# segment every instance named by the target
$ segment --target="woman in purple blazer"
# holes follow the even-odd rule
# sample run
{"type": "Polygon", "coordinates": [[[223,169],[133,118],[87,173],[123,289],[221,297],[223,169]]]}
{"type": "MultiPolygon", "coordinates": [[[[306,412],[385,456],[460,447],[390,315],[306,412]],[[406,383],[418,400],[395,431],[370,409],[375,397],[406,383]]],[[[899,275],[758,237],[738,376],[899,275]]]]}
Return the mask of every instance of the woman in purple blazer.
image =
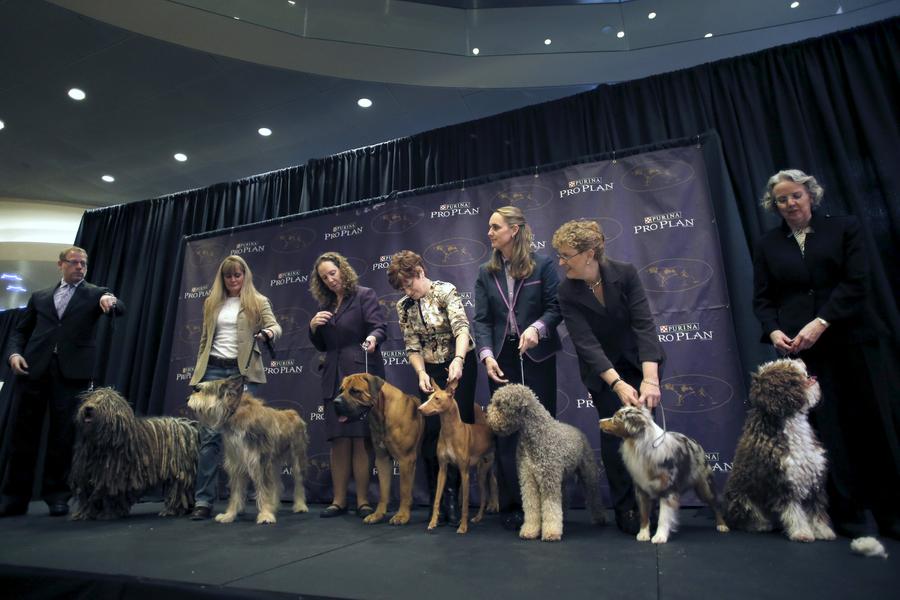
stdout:
{"type": "Polygon", "coordinates": [[[310,276],[310,291],[319,304],[320,309],[309,322],[309,337],[315,347],[326,354],[322,375],[322,395],[326,420],[327,439],[332,443],[330,457],[333,491],[333,499],[330,505],[319,514],[325,519],[347,513],[347,491],[351,472],[353,473],[357,499],[357,516],[363,518],[374,512],[367,499],[370,471],[369,429],[365,421],[340,422],[333,408],[333,400],[344,376],[365,371],[384,378],[384,365],[379,345],[386,337],[386,315],[373,289],[358,285],[358,276],[345,257],[335,252],[326,252],[317,258],[310,276]]]}

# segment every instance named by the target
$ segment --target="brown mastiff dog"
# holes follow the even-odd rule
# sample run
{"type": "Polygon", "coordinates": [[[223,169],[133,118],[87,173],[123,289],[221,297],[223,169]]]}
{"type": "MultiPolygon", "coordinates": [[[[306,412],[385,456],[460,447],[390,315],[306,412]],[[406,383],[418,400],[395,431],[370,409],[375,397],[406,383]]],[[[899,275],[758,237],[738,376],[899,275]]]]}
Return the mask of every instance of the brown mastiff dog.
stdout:
{"type": "Polygon", "coordinates": [[[378,376],[359,373],[344,377],[339,394],[334,400],[335,410],[341,421],[367,419],[376,456],[380,493],[380,498],[375,512],[364,519],[364,523],[378,523],[385,517],[390,496],[392,469],[391,457],[399,462],[400,473],[400,505],[398,511],[389,521],[394,525],[401,525],[409,522],[416,462],[424,431],[424,418],[418,410],[420,398],[405,393],[378,376]]]}

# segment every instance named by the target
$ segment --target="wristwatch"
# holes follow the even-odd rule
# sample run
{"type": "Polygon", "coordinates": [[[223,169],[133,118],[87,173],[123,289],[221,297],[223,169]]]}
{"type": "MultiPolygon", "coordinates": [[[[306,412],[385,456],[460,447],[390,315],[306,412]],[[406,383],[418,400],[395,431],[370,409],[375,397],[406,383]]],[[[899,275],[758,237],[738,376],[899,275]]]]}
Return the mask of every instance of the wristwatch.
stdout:
{"type": "Polygon", "coordinates": [[[816,317],[816,320],[823,326],[827,328],[830,325],[829,322],[824,319],[820,317],[816,317]]]}

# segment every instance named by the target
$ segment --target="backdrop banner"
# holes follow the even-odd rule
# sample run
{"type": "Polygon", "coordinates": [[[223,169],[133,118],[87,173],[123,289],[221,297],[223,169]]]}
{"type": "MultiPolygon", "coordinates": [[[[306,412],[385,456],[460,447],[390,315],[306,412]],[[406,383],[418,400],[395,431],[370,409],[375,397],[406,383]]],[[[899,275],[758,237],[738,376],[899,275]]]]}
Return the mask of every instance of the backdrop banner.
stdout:
{"type": "MultiPolygon", "coordinates": [[[[721,489],[730,466],[744,415],[744,388],[714,211],[708,190],[706,167],[700,147],[690,144],[601,162],[591,162],[477,185],[352,206],[346,208],[187,239],[166,395],[166,413],[187,415],[186,401],[199,343],[203,306],[220,261],[229,254],[241,255],[251,267],[257,289],[269,298],[283,331],[273,358],[263,347],[267,380],[258,392],[271,406],[296,409],[310,426],[310,466],[305,477],[310,502],[330,502],[329,446],[325,439],[323,405],[319,383],[321,358],[308,339],[308,322],[318,309],[308,289],[312,263],[321,252],[332,250],[347,256],[364,286],[374,288],[390,315],[387,339],[382,347],[388,381],[414,395],[417,381],[406,357],[394,305],[402,295],[389,287],[386,272],[392,253],[408,248],[424,256],[430,279],[452,282],[458,289],[471,319],[474,314],[474,287],[478,266],[487,260],[491,249],[486,235],[491,211],[507,204],[521,208],[534,231],[534,251],[554,257],[551,239],[556,227],[573,218],[597,219],[605,232],[607,256],[636,265],[655,317],[658,336],[668,356],[661,382],[667,428],[693,436],[705,449],[721,489]]],[[[575,351],[562,324],[563,349],[558,358],[558,419],[583,429],[595,449],[600,469],[598,415],[579,377],[575,351]]],[[[427,503],[427,490],[421,464],[417,469],[416,502],[427,503]]],[[[477,400],[483,407],[489,403],[485,373],[480,367],[477,400]]],[[[286,493],[290,491],[290,470],[285,466],[286,493]]],[[[372,480],[372,497],[377,498],[377,480],[372,480]]],[[[699,503],[690,495],[687,504],[699,503]]],[[[579,493],[571,501],[580,505],[579,493]]]]}

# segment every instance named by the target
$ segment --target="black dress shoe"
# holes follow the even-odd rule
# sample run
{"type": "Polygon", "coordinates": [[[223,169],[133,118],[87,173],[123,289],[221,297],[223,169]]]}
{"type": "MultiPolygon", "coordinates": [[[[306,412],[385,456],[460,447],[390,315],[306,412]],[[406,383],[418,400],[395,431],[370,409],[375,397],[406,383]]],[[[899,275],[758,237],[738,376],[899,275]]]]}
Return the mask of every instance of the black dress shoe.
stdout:
{"type": "Polygon", "coordinates": [[[69,505],[65,502],[56,502],[49,504],[49,516],[53,517],[66,516],[69,512],[69,505]]]}
{"type": "Polygon", "coordinates": [[[5,517],[18,516],[26,514],[28,509],[28,504],[6,503],[0,505],[0,518],[5,517]]]}
{"type": "Polygon", "coordinates": [[[190,516],[190,519],[196,521],[207,520],[211,518],[211,508],[207,506],[196,506],[193,510],[190,516]]]}
{"type": "Polygon", "coordinates": [[[622,532],[631,535],[637,535],[640,528],[640,518],[637,510],[633,509],[632,510],[622,511],[617,510],[615,514],[615,518],[617,526],[622,532]]]}
{"type": "Polygon", "coordinates": [[[504,514],[503,514],[501,522],[504,529],[516,532],[520,529],[524,522],[524,513],[520,510],[513,510],[504,514]]]}

